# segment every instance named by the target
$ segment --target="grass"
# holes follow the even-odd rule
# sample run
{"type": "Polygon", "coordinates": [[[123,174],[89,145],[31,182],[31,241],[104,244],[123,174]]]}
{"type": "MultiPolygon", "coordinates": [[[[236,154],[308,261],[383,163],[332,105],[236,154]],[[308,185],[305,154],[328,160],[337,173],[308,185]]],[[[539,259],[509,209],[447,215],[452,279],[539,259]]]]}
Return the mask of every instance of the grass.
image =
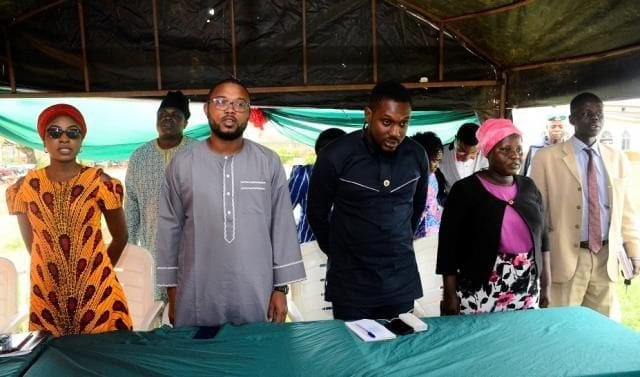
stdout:
{"type": "Polygon", "coordinates": [[[632,284],[628,286],[624,285],[622,280],[618,280],[617,289],[618,295],[621,307],[622,319],[622,324],[635,330],[640,332],[640,278],[637,278],[632,281],[632,284]]]}

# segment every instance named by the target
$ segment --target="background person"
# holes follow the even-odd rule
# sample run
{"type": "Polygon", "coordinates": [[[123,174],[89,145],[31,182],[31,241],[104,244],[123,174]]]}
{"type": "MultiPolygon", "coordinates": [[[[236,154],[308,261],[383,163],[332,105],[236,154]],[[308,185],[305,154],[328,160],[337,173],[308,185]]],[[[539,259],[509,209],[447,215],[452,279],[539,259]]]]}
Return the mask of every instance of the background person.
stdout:
{"type": "Polygon", "coordinates": [[[238,324],[263,321],[284,322],[287,312],[286,295],[289,283],[305,279],[304,267],[300,252],[284,169],[278,156],[268,148],[243,138],[250,114],[250,98],[247,89],[236,79],[228,79],[217,84],[210,90],[204,108],[211,130],[211,137],[179,152],[169,164],[160,201],[157,240],[158,259],[157,274],[159,285],[168,288],[170,322],[176,326],[219,326],[226,323],[238,324]]]}
{"type": "MultiPolygon", "coordinates": [[[[157,112],[156,129],[158,133],[158,138],[148,142],[135,150],[129,159],[125,182],[125,211],[130,243],[141,246],[148,250],[156,261],[156,257],[155,238],[156,240],[158,209],[161,189],[164,181],[166,167],[173,157],[178,151],[191,145],[197,140],[183,135],[190,115],[188,98],[179,91],[170,91],[163,99],[157,112]]],[[[156,288],[155,293],[155,299],[166,301],[166,289],[156,288]]]]}
{"type": "Polygon", "coordinates": [[[429,175],[427,189],[426,204],[415,234],[414,238],[420,238],[436,234],[438,233],[441,220],[442,208],[439,203],[438,198],[444,190],[444,178],[438,168],[443,156],[443,146],[441,141],[435,133],[431,132],[414,134],[411,138],[423,147],[427,154],[429,161],[429,175]]]}
{"type": "Polygon", "coordinates": [[[454,141],[444,146],[442,163],[441,161],[439,168],[445,178],[446,182],[445,192],[449,192],[452,186],[455,182],[487,167],[487,160],[483,156],[479,155],[478,141],[476,135],[479,126],[473,123],[464,123],[457,131],[454,141]]]}
{"type": "MultiPolygon", "coordinates": [[[[299,243],[314,241],[316,239],[307,220],[306,209],[310,176],[313,168],[313,164],[297,165],[293,166],[288,184],[292,205],[294,209],[299,205],[301,209],[298,223],[296,224],[299,243]]],[[[315,145],[315,151],[316,155],[328,144],[339,137],[347,133],[339,128],[330,128],[321,132],[318,136],[315,145]]]]}
{"type": "Polygon", "coordinates": [[[440,227],[436,273],[443,275],[443,314],[447,315],[480,313],[534,308],[538,306],[546,307],[548,303],[549,269],[549,249],[542,196],[530,178],[518,175],[523,154],[521,132],[507,119],[487,119],[477,132],[481,153],[487,157],[489,164],[488,169],[481,171],[454,184],[445,206],[440,227]]]}
{"type": "Polygon", "coordinates": [[[132,330],[132,324],[125,295],[113,269],[119,258],[127,241],[127,232],[122,204],[123,188],[119,181],[106,175],[101,169],[81,166],[76,159],[87,131],[85,120],[79,110],[68,104],[57,104],[44,109],[38,118],[37,127],[51,161],[47,167],[28,172],[26,176],[7,189],[7,203],[10,213],[17,215],[20,231],[30,256],[30,280],[31,284],[29,330],[45,330],[56,336],[104,332],[123,329],[132,330]],[[101,229],[101,215],[104,215],[112,240],[108,247],[104,244],[101,229]]]}
{"type": "Polygon", "coordinates": [[[425,151],[417,143],[405,138],[411,115],[411,98],[409,92],[399,83],[388,82],[375,85],[365,110],[365,128],[341,137],[323,149],[316,162],[311,178],[307,211],[309,221],[322,251],[328,256],[326,287],[326,300],[332,302],[334,318],[346,320],[369,318],[391,318],[413,309],[415,299],[423,295],[413,245],[413,237],[425,205],[428,164],[425,151]]]}
{"type": "Polygon", "coordinates": [[[615,282],[620,275],[616,254],[625,252],[632,260],[635,275],[640,274],[640,226],[638,219],[637,204],[631,200],[631,168],[626,156],[620,151],[608,145],[600,144],[597,139],[604,125],[603,104],[599,97],[592,93],[581,93],[571,101],[569,119],[575,130],[574,136],[564,142],[540,150],[533,159],[531,175],[541,192],[547,212],[551,250],[552,280],[550,306],[584,305],[610,317],[615,311],[614,304],[617,300],[615,282]]]}
{"type": "Polygon", "coordinates": [[[525,175],[530,176],[531,162],[537,151],[545,147],[559,143],[564,141],[565,137],[565,122],[566,116],[561,116],[555,115],[548,118],[546,129],[546,134],[543,143],[540,145],[531,145],[526,156],[524,165],[522,171],[525,175]]]}

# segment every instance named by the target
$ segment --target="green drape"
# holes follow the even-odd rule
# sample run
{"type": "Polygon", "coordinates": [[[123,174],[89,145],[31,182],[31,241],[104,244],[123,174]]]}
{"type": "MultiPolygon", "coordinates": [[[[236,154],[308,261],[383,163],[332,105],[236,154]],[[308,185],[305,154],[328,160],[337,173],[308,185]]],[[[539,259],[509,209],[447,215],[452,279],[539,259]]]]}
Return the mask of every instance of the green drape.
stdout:
{"type": "MultiPolygon", "coordinates": [[[[347,110],[283,108],[276,109],[264,109],[262,110],[282,134],[298,142],[313,146],[319,133],[328,128],[335,127],[340,128],[348,132],[362,128],[364,121],[364,110],[347,110]]],[[[452,141],[459,126],[467,122],[479,123],[474,112],[448,111],[412,111],[408,136],[419,132],[434,131],[440,138],[444,144],[452,141]]]]}
{"type": "MultiPolygon", "coordinates": [[[[36,130],[37,117],[44,108],[56,103],[68,103],[75,106],[82,112],[87,124],[88,131],[79,158],[83,160],[127,160],[132,152],[144,143],[157,137],[156,125],[156,114],[160,101],[155,100],[98,98],[55,98],[51,99],[0,99],[0,136],[19,144],[43,151],[43,144],[36,130]]],[[[312,146],[318,134],[325,129],[332,127],[339,127],[348,132],[362,127],[364,119],[363,110],[336,110],[301,108],[270,108],[263,110],[271,125],[288,138],[312,146]]],[[[435,131],[445,143],[451,141],[458,127],[465,122],[478,122],[473,112],[454,112],[414,111],[412,116],[408,135],[427,130],[435,131]]],[[[192,114],[185,131],[186,135],[202,140],[209,136],[209,125],[202,109],[202,103],[194,103],[190,106],[192,114]]]]}

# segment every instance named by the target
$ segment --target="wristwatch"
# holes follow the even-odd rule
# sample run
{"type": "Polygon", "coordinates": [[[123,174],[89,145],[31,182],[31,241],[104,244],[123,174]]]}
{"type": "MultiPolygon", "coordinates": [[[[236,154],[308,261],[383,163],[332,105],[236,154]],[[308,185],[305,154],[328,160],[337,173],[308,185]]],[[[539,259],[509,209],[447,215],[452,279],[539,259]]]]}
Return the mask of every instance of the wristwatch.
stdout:
{"type": "Polygon", "coordinates": [[[279,286],[274,286],[273,290],[281,292],[286,295],[289,291],[289,286],[287,285],[283,285],[279,286]]]}

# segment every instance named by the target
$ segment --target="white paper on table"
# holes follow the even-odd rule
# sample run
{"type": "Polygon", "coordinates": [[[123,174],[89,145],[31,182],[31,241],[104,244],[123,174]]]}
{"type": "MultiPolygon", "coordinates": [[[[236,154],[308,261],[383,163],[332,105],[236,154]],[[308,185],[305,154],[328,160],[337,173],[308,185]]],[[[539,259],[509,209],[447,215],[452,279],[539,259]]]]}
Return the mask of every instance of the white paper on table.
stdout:
{"type": "Polygon", "coordinates": [[[367,342],[384,340],[393,339],[397,336],[385,327],[376,321],[369,319],[363,319],[355,321],[345,322],[345,325],[353,332],[362,339],[367,342]]]}

